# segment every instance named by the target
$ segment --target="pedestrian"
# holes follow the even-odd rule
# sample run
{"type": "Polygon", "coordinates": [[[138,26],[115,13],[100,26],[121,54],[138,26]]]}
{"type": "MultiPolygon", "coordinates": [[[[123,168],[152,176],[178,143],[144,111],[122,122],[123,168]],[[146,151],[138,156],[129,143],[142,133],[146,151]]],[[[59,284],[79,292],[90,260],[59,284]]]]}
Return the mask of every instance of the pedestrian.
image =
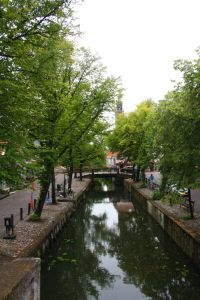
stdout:
{"type": "Polygon", "coordinates": [[[154,175],[152,173],[149,178],[150,186],[150,188],[153,188],[154,175]]]}

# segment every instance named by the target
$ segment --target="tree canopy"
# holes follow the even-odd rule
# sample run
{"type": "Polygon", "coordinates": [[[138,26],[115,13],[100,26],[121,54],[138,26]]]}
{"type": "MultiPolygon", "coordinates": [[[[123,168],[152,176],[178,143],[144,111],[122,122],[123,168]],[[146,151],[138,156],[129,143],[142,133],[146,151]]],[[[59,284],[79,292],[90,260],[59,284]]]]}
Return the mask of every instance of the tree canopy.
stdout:
{"type": "Polygon", "coordinates": [[[102,122],[105,111],[111,111],[115,102],[121,95],[121,90],[118,78],[108,77],[99,58],[91,54],[89,50],[78,47],[70,38],[79,32],[74,21],[73,7],[78,1],[63,0],[45,1],[14,1],[3,1],[0,12],[1,16],[0,55],[0,71],[1,76],[0,87],[1,91],[0,98],[1,103],[0,114],[0,138],[7,143],[7,152],[1,159],[0,182],[12,180],[13,185],[17,183],[17,178],[24,180],[24,169],[33,162],[36,176],[40,180],[41,192],[36,213],[40,215],[53,173],[55,165],[61,161],[66,161],[71,150],[74,156],[70,154],[71,160],[76,154],[80,160],[80,154],[77,150],[83,144],[82,150],[88,148],[87,140],[97,144],[97,127],[102,128],[102,122]],[[11,170],[15,170],[13,177],[11,170]]]}
{"type": "Polygon", "coordinates": [[[199,171],[200,167],[200,138],[199,134],[200,124],[200,95],[199,91],[200,83],[200,57],[196,60],[192,61],[177,60],[174,65],[175,69],[181,71],[183,80],[175,86],[173,90],[167,93],[163,100],[156,103],[151,100],[145,101],[138,105],[135,111],[118,117],[115,127],[108,139],[109,145],[113,151],[117,151],[125,157],[127,157],[142,168],[146,168],[150,163],[156,159],[158,161],[160,170],[163,176],[163,187],[164,189],[168,181],[175,183],[182,187],[200,187],[199,171]]]}

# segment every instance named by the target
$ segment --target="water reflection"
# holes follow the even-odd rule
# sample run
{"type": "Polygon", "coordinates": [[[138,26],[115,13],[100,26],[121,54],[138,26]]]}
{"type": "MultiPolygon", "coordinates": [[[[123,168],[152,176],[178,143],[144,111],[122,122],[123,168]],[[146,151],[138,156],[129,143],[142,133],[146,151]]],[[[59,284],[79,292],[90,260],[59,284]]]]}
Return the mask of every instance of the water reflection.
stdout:
{"type": "MultiPolygon", "coordinates": [[[[82,205],[79,211],[66,227],[65,231],[60,240],[49,255],[48,260],[44,263],[42,273],[42,300],[47,299],[68,299],[72,300],[91,299],[122,299],[126,300],[133,299],[161,299],[165,300],[172,299],[176,300],[193,299],[200,299],[200,293],[199,283],[200,275],[195,271],[181,252],[169,239],[152,219],[144,214],[135,204],[135,210],[130,214],[119,214],[108,197],[102,198],[102,203],[93,203],[100,199],[95,190],[87,200],[87,205],[82,205]]],[[[105,190],[105,192],[113,191],[114,186],[112,181],[105,189],[105,182],[99,182],[97,189],[105,190]]],[[[126,199],[126,195],[118,189],[115,197],[114,202],[118,199],[126,199]]]]}

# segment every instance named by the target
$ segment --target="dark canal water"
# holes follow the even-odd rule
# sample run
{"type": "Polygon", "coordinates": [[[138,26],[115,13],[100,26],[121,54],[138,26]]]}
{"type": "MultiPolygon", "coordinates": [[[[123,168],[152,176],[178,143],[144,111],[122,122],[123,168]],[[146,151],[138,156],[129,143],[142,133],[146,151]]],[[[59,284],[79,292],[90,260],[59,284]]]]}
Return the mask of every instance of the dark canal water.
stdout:
{"type": "Polygon", "coordinates": [[[166,300],[170,299],[177,300],[200,300],[200,275],[185,256],[168,237],[156,223],[133,202],[135,208],[134,212],[126,214],[119,214],[113,202],[128,199],[126,195],[118,187],[116,191],[112,181],[97,181],[95,190],[90,192],[85,204],[81,204],[77,213],[73,215],[51,251],[42,266],[41,284],[42,288],[41,300],[88,300],[92,299],[107,300],[124,300],[159,299],[166,300]]]}

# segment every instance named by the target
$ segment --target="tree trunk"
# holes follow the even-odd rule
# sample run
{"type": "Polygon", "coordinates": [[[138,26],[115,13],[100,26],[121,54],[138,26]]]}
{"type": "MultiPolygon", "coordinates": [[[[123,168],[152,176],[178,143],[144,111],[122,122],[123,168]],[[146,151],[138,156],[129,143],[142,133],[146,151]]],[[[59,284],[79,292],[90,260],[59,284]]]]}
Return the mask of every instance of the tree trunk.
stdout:
{"type": "Polygon", "coordinates": [[[64,174],[63,187],[63,195],[65,199],[66,196],[66,181],[65,172],[64,174]]]}
{"type": "Polygon", "coordinates": [[[140,174],[140,166],[137,166],[136,178],[136,182],[139,182],[140,178],[139,176],[140,174]]]}
{"type": "Polygon", "coordinates": [[[145,182],[145,169],[142,168],[141,171],[142,181],[145,182]]]}
{"type": "Polygon", "coordinates": [[[135,177],[135,164],[133,164],[132,174],[132,178],[135,182],[136,175],[135,177]]]}
{"type": "Polygon", "coordinates": [[[54,167],[52,170],[52,175],[50,176],[52,176],[51,180],[52,186],[52,204],[56,204],[56,196],[55,181],[55,176],[54,167]]]}
{"type": "Polygon", "coordinates": [[[47,172],[43,172],[41,176],[40,183],[41,188],[40,189],[40,193],[39,198],[37,202],[36,208],[34,213],[39,217],[41,216],[43,208],[47,194],[49,189],[51,176],[51,172],[50,171],[48,167],[45,171],[47,172]]]}
{"type": "Polygon", "coordinates": [[[80,181],[82,181],[82,174],[83,164],[81,160],[80,165],[80,181]]]}
{"type": "Polygon", "coordinates": [[[166,190],[167,185],[168,181],[168,176],[165,175],[165,173],[162,174],[162,179],[160,189],[161,192],[165,192],[166,190]]]}
{"type": "Polygon", "coordinates": [[[191,219],[195,218],[194,217],[193,212],[193,208],[191,200],[191,190],[192,189],[188,188],[188,196],[189,206],[191,219]]]}
{"type": "Polygon", "coordinates": [[[73,164],[71,164],[70,167],[68,177],[68,191],[70,192],[71,191],[72,183],[73,169],[73,164]]]}

